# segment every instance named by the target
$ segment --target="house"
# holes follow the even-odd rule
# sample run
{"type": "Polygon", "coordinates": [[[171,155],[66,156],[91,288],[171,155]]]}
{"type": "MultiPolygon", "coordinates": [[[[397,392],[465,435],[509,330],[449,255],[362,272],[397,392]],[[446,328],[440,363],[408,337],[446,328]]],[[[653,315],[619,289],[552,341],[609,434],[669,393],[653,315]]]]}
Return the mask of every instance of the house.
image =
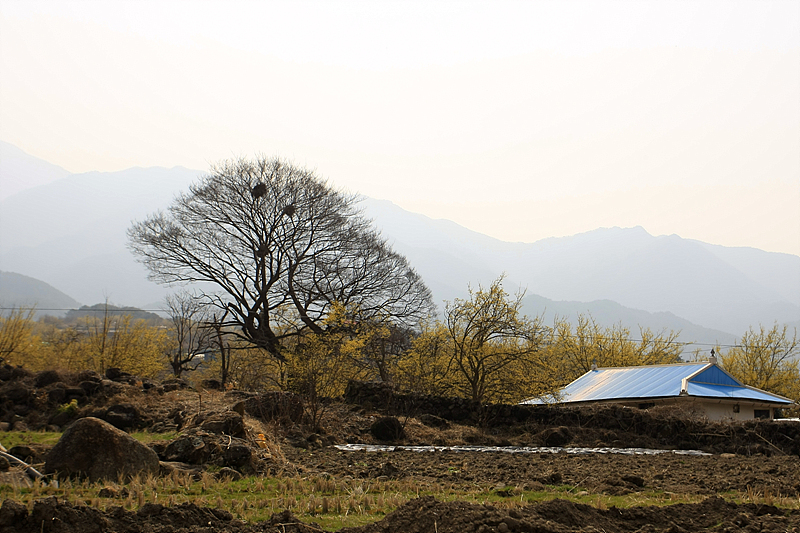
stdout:
{"type": "Polygon", "coordinates": [[[534,398],[526,400],[520,404],[546,404],[557,403],[572,405],[611,403],[643,409],[664,404],[690,408],[703,413],[710,420],[747,420],[757,418],[774,419],[781,409],[795,406],[793,400],[742,384],[718,365],[714,357],[708,362],[702,362],[645,366],[592,369],[565,387],[554,397],[534,398]]]}

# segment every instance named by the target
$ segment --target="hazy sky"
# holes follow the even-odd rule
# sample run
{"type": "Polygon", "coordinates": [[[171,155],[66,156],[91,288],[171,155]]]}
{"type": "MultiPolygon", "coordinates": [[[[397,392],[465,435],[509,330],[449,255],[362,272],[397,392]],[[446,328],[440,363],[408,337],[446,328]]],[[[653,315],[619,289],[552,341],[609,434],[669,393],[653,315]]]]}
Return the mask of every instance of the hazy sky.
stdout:
{"type": "Polygon", "coordinates": [[[526,2],[366,2],[30,1],[0,0],[0,138],[72,172],[118,170],[134,166],[183,166],[205,170],[211,163],[234,156],[279,155],[314,169],[339,187],[392,201],[409,210],[448,219],[503,240],[530,241],[611,226],[644,226],[651,234],[676,234],[728,246],[748,246],[800,255],[800,1],[526,2]]]}

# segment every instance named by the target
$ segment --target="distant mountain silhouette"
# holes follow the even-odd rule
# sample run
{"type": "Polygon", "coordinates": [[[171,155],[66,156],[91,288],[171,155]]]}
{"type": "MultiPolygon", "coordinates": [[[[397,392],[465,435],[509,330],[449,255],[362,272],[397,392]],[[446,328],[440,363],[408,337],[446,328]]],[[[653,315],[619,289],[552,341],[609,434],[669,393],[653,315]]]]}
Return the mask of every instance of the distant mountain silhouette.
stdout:
{"type": "Polygon", "coordinates": [[[464,282],[487,284],[504,272],[508,289],[525,288],[528,295],[538,295],[553,301],[591,302],[608,300],[653,314],[667,312],[700,326],[739,336],[751,325],[794,322],[800,319],[800,257],[748,248],[728,248],[672,236],[651,236],[642,228],[605,228],[569,237],[543,239],[534,243],[508,243],[467,229],[447,220],[434,220],[422,215],[410,213],[387,201],[365,199],[365,211],[391,240],[399,251],[405,254],[432,288],[437,298],[450,299],[464,294],[464,282]]]}
{"type": "Polygon", "coordinates": [[[7,308],[25,308],[36,307],[38,315],[45,314],[56,316],[64,316],[68,310],[80,306],[79,302],[48,284],[34,278],[11,272],[0,272],[0,307],[7,308]]]}
{"type": "MultiPolygon", "coordinates": [[[[651,236],[642,228],[605,228],[569,237],[545,239],[534,243],[511,243],[488,237],[448,221],[411,213],[387,201],[364,198],[362,207],[398,251],[406,255],[432,290],[436,303],[468,296],[468,286],[486,285],[504,272],[508,292],[526,289],[525,311],[532,315],[546,312],[574,317],[579,313],[590,313],[601,323],[621,323],[635,331],[637,323],[655,329],[681,329],[685,340],[723,343],[744,333],[751,324],[800,323],[800,256],[772,253],[750,248],[728,248],[673,236],[651,236]]],[[[126,231],[132,221],[169,206],[175,194],[186,189],[203,171],[180,168],[136,168],[110,173],[93,172],[66,176],[46,184],[26,189],[0,202],[0,268],[42,280],[84,302],[109,301],[147,308],[173,290],[147,281],[145,269],[136,262],[126,247],[126,231]]]]}
{"type": "Polygon", "coordinates": [[[30,155],[17,147],[6,142],[0,141],[0,201],[25,189],[48,183],[67,176],[69,172],[62,168],[30,155]]]}
{"type": "Polygon", "coordinates": [[[137,304],[161,300],[169,290],[146,281],[146,270],[133,259],[126,247],[126,231],[134,219],[141,219],[151,212],[167,207],[175,195],[186,188],[201,172],[177,167],[172,169],[158,168],[134,168],[119,172],[74,174],[44,185],[30,188],[0,202],[0,269],[22,273],[45,281],[86,302],[98,302],[106,299],[123,304],[137,304]]]}
{"type": "Polygon", "coordinates": [[[543,316],[545,325],[552,325],[556,316],[573,324],[577,323],[579,315],[590,317],[602,327],[623,326],[630,330],[631,338],[638,338],[640,332],[639,328],[646,328],[656,333],[673,331],[680,332],[677,341],[702,344],[699,348],[709,350],[714,343],[721,346],[734,344],[739,336],[730,333],[699,326],[668,312],[653,313],[625,307],[611,300],[601,300],[588,302],[568,301],[555,301],[536,295],[523,298],[523,308],[528,316],[543,316]]]}
{"type": "Polygon", "coordinates": [[[143,320],[155,325],[159,325],[164,321],[158,314],[150,312],[134,307],[120,307],[104,303],[100,303],[90,306],[82,306],[78,309],[72,309],[65,314],[65,321],[69,323],[74,323],[83,318],[102,318],[106,313],[110,316],[126,315],[131,317],[132,321],[143,320]]]}

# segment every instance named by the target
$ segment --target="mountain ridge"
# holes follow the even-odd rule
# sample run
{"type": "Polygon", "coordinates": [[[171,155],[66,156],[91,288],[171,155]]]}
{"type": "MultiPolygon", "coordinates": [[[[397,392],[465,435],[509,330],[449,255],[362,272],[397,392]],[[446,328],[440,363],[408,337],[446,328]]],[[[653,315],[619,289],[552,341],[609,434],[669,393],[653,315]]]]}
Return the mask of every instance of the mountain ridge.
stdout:
{"type": "MultiPolygon", "coordinates": [[[[508,242],[484,235],[445,219],[436,219],[407,211],[389,201],[363,198],[360,206],[395,249],[407,257],[433,291],[436,303],[468,296],[468,286],[485,285],[504,273],[507,291],[526,289],[528,295],[550,300],[549,307],[599,313],[610,306],[594,302],[614,301],[620,306],[616,313],[645,320],[652,329],[658,329],[654,317],[686,328],[711,341],[723,335],[741,334],[751,325],[777,321],[791,324],[800,321],[800,257],[749,248],[729,248],[672,235],[652,236],[641,226],[630,228],[601,228],[568,237],[553,237],[530,243],[508,242]]],[[[147,273],[126,248],[126,231],[132,221],[169,206],[172,199],[205,172],[179,167],[133,168],[117,172],[92,172],[69,175],[0,200],[0,269],[37,278],[90,303],[110,298],[119,303],[139,306],[161,300],[171,290],[147,281],[147,273]]],[[[533,302],[528,313],[539,314],[533,302]]]]}

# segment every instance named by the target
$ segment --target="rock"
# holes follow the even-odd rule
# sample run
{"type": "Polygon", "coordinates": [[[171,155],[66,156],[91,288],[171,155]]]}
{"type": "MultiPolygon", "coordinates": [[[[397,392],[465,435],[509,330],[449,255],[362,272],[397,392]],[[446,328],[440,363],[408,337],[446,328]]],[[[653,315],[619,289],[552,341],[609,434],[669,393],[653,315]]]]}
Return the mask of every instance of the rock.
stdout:
{"type": "Polygon", "coordinates": [[[148,380],[143,380],[142,385],[142,390],[146,392],[151,392],[155,391],[156,393],[160,388],[161,392],[163,392],[163,388],[156,384],[148,380]]]}
{"type": "Polygon", "coordinates": [[[539,433],[538,436],[543,445],[549,447],[557,447],[567,445],[572,439],[572,435],[568,427],[563,426],[546,429],[539,433]]]}
{"type": "Polygon", "coordinates": [[[128,389],[128,385],[121,383],[116,382],[108,379],[102,379],[100,383],[103,393],[109,396],[112,396],[126,392],[128,389]]]}
{"type": "Polygon", "coordinates": [[[27,423],[23,421],[19,421],[15,422],[13,427],[14,431],[22,432],[26,432],[30,430],[29,429],[27,423]]]}
{"type": "Polygon", "coordinates": [[[76,378],[79,382],[88,381],[94,381],[99,383],[102,379],[102,376],[96,372],[92,370],[83,370],[77,374],[76,378]]]}
{"type": "Polygon", "coordinates": [[[0,472],[4,472],[10,469],[10,463],[6,457],[2,456],[0,456],[0,472]]]}
{"type": "Polygon", "coordinates": [[[302,400],[299,396],[292,393],[284,392],[268,392],[244,400],[244,408],[247,414],[261,419],[267,421],[283,421],[300,422],[303,415],[303,404],[302,400]]]}
{"type": "Polygon", "coordinates": [[[252,456],[252,451],[248,446],[241,444],[233,444],[223,451],[223,464],[228,467],[240,467],[250,463],[252,456]]]}
{"type": "Polygon", "coordinates": [[[438,428],[443,429],[447,429],[450,425],[448,421],[440,417],[430,414],[422,414],[419,418],[420,422],[426,426],[438,428]]]}
{"type": "Polygon", "coordinates": [[[5,365],[0,368],[0,381],[12,381],[26,378],[31,376],[31,373],[20,366],[5,365]]]}
{"type": "Polygon", "coordinates": [[[191,388],[188,382],[182,379],[173,377],[163,380],[161,384],[165,392],[169,392],[177,390],[187,389],[191,388]]]}
{"type": "Polygon", "coordinates": [[[34,379],[34,383],[37,388],[42,388],[54,383],[62,381],[61,377],[57,371],[53,370],[44,370],[46,371],[39,372],[34,379]]]}
{"type": "Polygon", "coordinates": [[[349,380],[344,393],[345,402],[365,406],[369,405],[370,408],[385,408],[389,406],[395,394],[394,388],[390,383],[382,382],[370,382],[349,380]]]}
{"type": "MultiPolygon", "coordinates": [[[[9,454],[29,464],[37,461],[39,455],[36,449],[29,446],[23,445],[12,446],[8,451],[9,454]]],[[[16,426],[19,422],[14,425],[16,426]]]]}
{"type": "Polygon", "coordinates": [[[227,411],[220,413],[209,413],[199,421],[195,418],[195,424],[205,431],[216,434],[225,435],[241,438],[245,438],[245,431],[243,417],[238,413],[231,411],[227,411]]]}
{"type": "Polygon", "coordinates": [[[215,450],[213,446],[207,444],[201,434],[190,432],[188,429],[186,433],[180,436],[168,444],[163,454],[164,460],[170,462],[179,462],[193,464],[203,464],[208,462],[215,450]]]}
{"type": "Polygon", "coordinates": [[[23,404],[28,402],[32,398],[33,394],[33,390],[28,387],[24,385],[19,384],[8,389],[5,393],[6,398],[12,402],[16,404],[23,404]]]}
{"type": "Polygon", "coordinates": [[[80,387],[68,387],[64,390],[65,394],[65,398],[64,399],[66,403],[74,399],[78,400],[80,403],[86,396],[85,391],[80,387]]]}
{"type": "Polygon", "coordinates": [[[180,428],[176,424],[169,422],[157,422],[148,428],[148,431],[152,433],[164,433],[178,431],[180,428]]]}
{"type": "Polygon", "coordinates": [[[61,427],[63,427],[70,423],[77,415],[77,410],[67,409],[57,412],[52,415],[48,421],[49,424],[61,427]]]}
{"type": "Polygon", "coordinates": [[[51,388],[47,391],[48,403],[61,405],[61,404],[65,403],[66,393],[65,395],[66,384],[59,382],[54,384],[53,384],[51,388]]]}
{"type": "Polygon", "coordinates": [[[392,442],[400,439],[404,437],[404,430],[402,425],[396,417],[384,417],[380,418],[370,426],[370,432],[378,441],[392,442]]]}
{"type": "Polygon", "coordinates": [[[174,472],[190,475],[193,479],[197,480],[201,477],[203,470],[202,466],[188,464],[180,462],[162,461],[160,463],[160,467],[162,476],[170,475],[174,472]]]}
{"type": "Polygon", "coordinates": [[[86,380],[88,381],[83,381],[79,383],[79,387],[84,390],[84,393],[88,396],[92,396],[100,391],[102,388],[100,381],[86,380]]]}
{"type": "Polygon", "coordinates": [[[116,381],[124,381],[126,382],[132,377],[130,373],[124,372],[120,369],[115,367],[107,368],[105,375],[109,380],[116,381]]]}
{"type": "Polygon", "coordinates": [[[93,417],[87,417],[77,421],[67,428],[59,441],[48,454],[44,473],[56,473],[62,477],[75,476],[92,480],[117,480],[120,476],[127,477],[137,474],[144,476],[149,474],[157,475],[159,471],[159,461],[156,453],[129,435],[106,422],[93,417]]]}
{"type": "Polygon", "coordinates": [[[128,402],[123,404],[117,404],[109,407],[101,418],[107,422],[119,429],[125,430],[135,428],[141,426],[141,420],[137,408],[128,402]]]}

